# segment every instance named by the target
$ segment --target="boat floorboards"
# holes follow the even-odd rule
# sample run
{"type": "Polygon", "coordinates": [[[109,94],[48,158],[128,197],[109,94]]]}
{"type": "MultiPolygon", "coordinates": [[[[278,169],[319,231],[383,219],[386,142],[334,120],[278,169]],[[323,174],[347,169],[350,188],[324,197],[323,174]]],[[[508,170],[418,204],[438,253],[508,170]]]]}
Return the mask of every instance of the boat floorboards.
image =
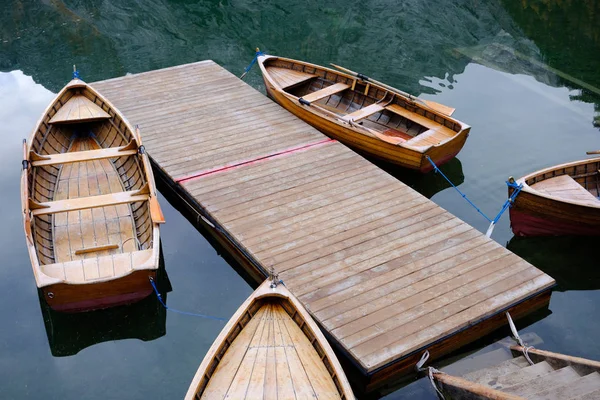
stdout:
{"type": "MultiPolygon", "coordinates": [[[[61,263],[125,252],[131,252],[136,250],[135,236],[131,209],[128,204],[117,205],[55,214],[53,220],[54,243],[57,263],[61,263]],[[88,252],[81,254],[75,252],[108,245],[118,245],[116,249],[88,252]]],[[[77,162],[63,165],[61,171],[54,200],[61,200],[117,193],[124,190],[118,174],[109,159],[98,160],[77,162]]],[[[76,151],[95,150],[100,148],[93,138],[76,138],[73,143],[70,151],[76,151]]]]}
{"type": "Polygon", "coordinates": [[[211,61],[200,62],[97,82],[91,85],[112,101],[133,124],[140,124],[147,151],[161,175],[200,212],[205,212],[221,231],[211,231],[250,261],[247,266],[255,265],[254,276],[273,268],[337,345],[364,374],[371,376],[438,342],[446,353],[506,322],[501,312],[519,306],[522,314],[545,305],[530,300],[546,292],[554,283],[553,279],[339,143],[329,139],[211,61]],[[464,332],[468,335],[455,343],[450,342],[464,332]]]}

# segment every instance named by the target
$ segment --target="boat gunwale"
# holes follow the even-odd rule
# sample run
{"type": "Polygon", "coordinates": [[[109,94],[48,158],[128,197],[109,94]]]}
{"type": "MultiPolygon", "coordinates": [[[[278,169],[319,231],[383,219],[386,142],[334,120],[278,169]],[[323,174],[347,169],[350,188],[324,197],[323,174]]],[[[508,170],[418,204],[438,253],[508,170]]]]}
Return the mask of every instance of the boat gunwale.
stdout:
{"type": "MultiPolygon", "coordinates": [[[[314,111],[311,107],[306,108],[315,116],[326,119],[347,129],[351,129],[356,133],[374,138],[382,142],[395,147],[402,147],[423,154],[436,148],[440,148],[459,138],[470,131],[470,126],[454,118],[422,105],[400,93],[391,91],[369,80],[365,82],[381,91],[393,93],[396,96],[416,107],[459,125],[461,129],[452,136],[436,144],[426,146],[412,145],[402,142],[396,144],[392,144],[383,140],[365,129],[360,129],[339,118],[334,118],[324,113],[314,111]]],[[[258,63],[262,73],[269,81],[279,93],[291,99],[298,101],[299,97],[285,91],[272,77],[268,72],[264,64],[268,61],[282,60],[294,64],[299,64],[330,73],[358,82],[362,80],[349,74],[326,67],[303,61],[282,57],[270,55],[263,55],[258,57],[258,63]]],[[[446,126],[425,116],[422,116],[444,127],[446,126]]],[[[411,120],[412,122],[419,123],[411,120]]]]}
{"type": "MultiPolygon", "coordinates": [[[[560,169],[575,167],[596,162],[600,164],[600,157],[574,161],[545,168],[531,173],[516,180],[517,183],[523,185],[521,190],[535,196],[562,203],[593,209],[600,209],[600,200],[597,205],[596,205],[581,201],[567,199],[556,196],[543,193],[537,190],[528,184],[527,181],[548,173],[554,172],[560,169]]],[[[571,176],[565,173],[558,175],[553,176],[555,177],[565,175],[571,176]]],[[[540,182],[550,178],[540,179],[540,182]]]]}
{"type": "MultiPolygon", "coordinates": [[[[341,399],[348,400],[355,399],[351,387],[343,370],[329,343],[309,313],[302,305],[281,282],[275,287],[271,287],[272,280],[267,279],[244,301],[232,316],[215,339],[203,359],[193,378],[185,397],[186,400],[192,400],[200,398],[202,394],[198,397],[198,392],[205,390],[221,360],[217,358],[221,352],[221,358],[225,355],[230,346],[245,327],[241,322],[247,314],[251,315],[246,324],[252,319],[261,306],[256,309],[253,315],[248,311],[261,300],[272,298],[278,298],[288,301],[302,320],[314,337],[313,348],[317,351],[315,344],[319,344],[324,354],[322,358],[323,364],[327,360],[331,366],[332,372],[325,366],[338,391],[341,399]],[[234,338],[229,341],[237,326],[241,327],[234,338]],[[222,352],[225,344],[229,346],[222,352]],[[212,368],[209,375],[208,368],[212,368]]],[[[300,326],[293,316],[293,321],[300,326]]],[[[304,328],[300,328],[305,336],[304,328]]]]}

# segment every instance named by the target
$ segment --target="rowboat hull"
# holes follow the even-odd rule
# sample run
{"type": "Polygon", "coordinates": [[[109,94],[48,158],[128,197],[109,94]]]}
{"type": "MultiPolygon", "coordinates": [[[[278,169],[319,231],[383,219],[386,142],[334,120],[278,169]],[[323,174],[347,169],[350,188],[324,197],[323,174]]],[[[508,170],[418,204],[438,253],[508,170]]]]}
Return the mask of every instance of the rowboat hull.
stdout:
{"type": "Polygon", "coordinates": [[[152,270],[146,271],[137,271],[123,277],[104,282],[93,283],[84,285],[78,285],[63,283],[47,286],[41,289],[43,296],[47,303],[53,310],[63,312],[77,312],[108,308],[120,305],[134,303],[147,297],[153,292],[153,288],[149,284],[149,279],[156,280],[156,272],[152,270]]]}
{"type": "Polygon", "coordinates": [[[273,286],[271,281],[267,280],[244,302],[221,332],[204,358],[190,386],[185,398],[189,400],[196,399],[230,398],[241,399],[313,398],[334,399],[354,399],[351,389],[343,371],[331,348],[315,323],[302,306],[281,282],[273,286]]]}
{"type": "MultiPolygon", "coordinates": [[[[269,74],[263,63],[269,58],[259,58],[267,95],[284,108],[330,137],[337,140],[359,152],[381,160],[425,173],[433,170],[433,165],[428,161],[427,156],[437,165],[442,165],[456,156],[463,147],[469,134],[470,127],[452,119],[448,124],[455,124],[458,131],[451,137],[438,145],[409,146],[408,144],[395,144],[381,139],[375,135],[366,133],[364,129],[345,123],[338,118],[315,111],[314,107],[308,107],[299,102],[299,98],[283,90],[269,74]]],[[[276,60],[284,60],[320,69],[330,74],[334,73],[346,79],[352,79],[351,77],[329,69],[294,60],[278,58],[276,60]]],[[[429,111],[424,114],[433,116],[434,120],[436,114],[429,111]]],[[[447,116],[442,116],[447,120],[451,119],[447,116]]]]}
{"type": "MultiPolygon", "coordinates": [[[[508,357],[501,363],[470,372],[462,377],[452,375],[438,370],[432,371],[431,376],[436,385],[444,394],[453,399],[460,400],[484,399],[496,400],[555,399],[597,399],[600,394],[600,362],[573,356],[541,350],[531,347],[512,346],[508,357]]],[[[483,360],[479,364],[485,364],[485,356],[480,356],[483,360]]]]}
{"type": "Polygon", "coordinates": [[[28,141],[24,141],[23,169],[21,178],[23,218],[27,245],[36,283],[48,305],[56,311],[72,312],[85,311],[134,302],[148,296],[153,290],[149,280],[155,278],[159,264],[160,224],[164,221],[157,198],[153,174],[139,135],[113,105],[93,89],[78,79],[74,79],[61,91],[44,112],[28,141]]]}
{"type": "MultiPolygon", "coordinates": [[[[516,181],[523,184],[523,188],[516,198],[509,212],[513,233],[518,236],[539,236],[582,235],[591,236],[600,235],[600,201],[597,199],[600,159],[589,159],[561,165],[535,172],[516,181]],[[587,189],[590,193],[586,194],[583,188],[587,189]]],[[[515,190],[509,187],[509,195],[515,190]]]]}

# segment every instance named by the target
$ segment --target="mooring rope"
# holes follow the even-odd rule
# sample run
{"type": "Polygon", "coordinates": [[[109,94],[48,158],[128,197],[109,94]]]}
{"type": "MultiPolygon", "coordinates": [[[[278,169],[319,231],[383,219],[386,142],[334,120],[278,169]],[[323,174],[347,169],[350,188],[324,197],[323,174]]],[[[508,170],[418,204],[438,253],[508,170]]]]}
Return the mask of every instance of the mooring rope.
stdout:
{"type": "Polygon", "coordinates": [[[240,79],[243,79],[257,61],[258,57],[262,55],[266,55],[265,53],[261,52],[259,48],[256,48],[256,54],[252,61],[251,62],[245,69],[244,71],[245,71],[240,77],[240,79]]]}
{"type": "Polygon", "coordinates": [[[507,186],[513,188],[513,192],[505,202],[497,215],[493,219],[489,217],[482,211],[455,185],[452,182],[438,167],[429,156],[426,156],[427,160],[430,162],[434,169],[435,173],[439,173],[473,208],[487,220],[490,224],[486,233],[486,237],[490,237],[495,226],[505,211],[512,206],[516,197],[520,192],[523,186],[522,184],[518,184],[511,179],[506,182],[507,186]]]}
{"type": "Polygon", "coordinates": [[[76,67],[76,65],[73,65],[73,71],[72,78],[75,79],[81,79],[79,72],[76,67]]]}
{"type": "Polygon", "coordinates": [[[421,358],[417,363],[415,367],[419,371],[423,371],[427,370],[427,374],[431,384],[439,396],[442,400],[446,400],[444,396],[437,386],[435,382],[434,373],[443,373],[440,371],[433,367],[429,367],[425,368],[423,366],[427,361],[430,355],[427,349],[423,354],[421,358]]]}
{"type": "Polygon", "coordinates": [[[220,321],[224,321],[227,319],[218,317],[202,314],[183,311],[178,310],[168,307],[164,302],[160,293],[159,292],[153,279],[150,277],[149,279],[151,284],[158,299],[161,304],[166,310],[174,312],[180,314],[198,317],[215,320],[220,321]]]}
{"type": "Polygon", "coordinates": [[[528,346],[524,343],[520,337],[512,319],[508,311],[506,314],[509,324],[511,330],[513,334],[513,337],[521,347],[523,350],[523,354],[526,359],[529,363],[530,365],[534,365],[534,363],[529,356],[528,352],[529,350],[535,348],[532,346],[528,346]]]}

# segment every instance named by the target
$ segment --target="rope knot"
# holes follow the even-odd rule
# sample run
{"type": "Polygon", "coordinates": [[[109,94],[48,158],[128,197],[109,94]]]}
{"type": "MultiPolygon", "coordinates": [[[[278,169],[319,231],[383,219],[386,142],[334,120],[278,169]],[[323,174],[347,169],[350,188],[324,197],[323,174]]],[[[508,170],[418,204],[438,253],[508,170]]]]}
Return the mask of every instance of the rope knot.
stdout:
{"type": "Polygon", "coordinates": [[[427,375],[429,379],[431,384],[440,398],[445,399],[444,395],[442,393],[438,388],[435,382],[434,373],[442,373],[441,371],[435,368],[430,366],[428,367],[424,367],[424,363],[425,364],[429,358],[430,354],[428,350],[423,353],[421,358],[414,367],[419,371],[427,371],[427,375]]]}

